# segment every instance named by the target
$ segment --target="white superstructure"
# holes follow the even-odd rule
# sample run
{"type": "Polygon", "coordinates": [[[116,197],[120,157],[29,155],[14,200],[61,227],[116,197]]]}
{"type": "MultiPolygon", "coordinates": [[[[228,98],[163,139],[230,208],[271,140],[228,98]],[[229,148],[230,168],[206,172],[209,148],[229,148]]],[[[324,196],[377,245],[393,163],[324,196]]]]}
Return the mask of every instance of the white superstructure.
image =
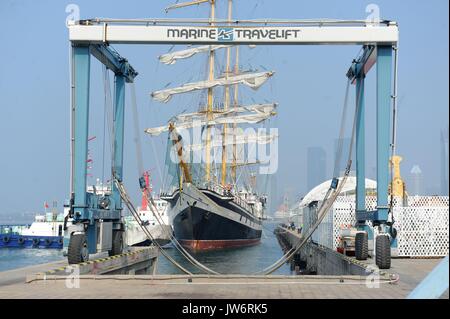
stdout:
{"type": "MultiPolygon", "coordinates": [[[[164,245],[170,242],[170,236],[172,233],[172,228],[169,222],[168,211],[168,205],[167,201],[157,198],[154,201],[158,216],[158,220],[148,206],[144,209],[139,206],[138,211],[139,216],[152,235],[152,237],[156,239],[160,245],[164,245]]],[[[147,237],[136,220],[131,216],[127,216],[125,219],[125,240],[128,246],[130,246],[144,243],[148,241],[147,237]]]]}
{"type": "Polygon", "coordinates": [[[39,215],[39,214],[35,216],[35,220],[30,226],[30,227],[22,230],[21,235],[26,236],[63,236],[63,215],[55,215],[52,213],[48,213],[45,215],[39,215]]]}

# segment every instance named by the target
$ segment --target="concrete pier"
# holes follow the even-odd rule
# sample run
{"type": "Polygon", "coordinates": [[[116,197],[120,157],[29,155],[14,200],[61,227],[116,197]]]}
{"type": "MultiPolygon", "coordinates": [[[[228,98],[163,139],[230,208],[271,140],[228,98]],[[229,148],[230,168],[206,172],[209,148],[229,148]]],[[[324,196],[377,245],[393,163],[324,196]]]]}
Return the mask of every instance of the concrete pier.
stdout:
{"type": "MultiPolygon", "coordinates": [[[[370,262],[362,262],[350,257],[341,254],[326,247],[318,245],[309,241],[300,249],[299,253],[294,256],[295,262],[300,268],[300,270],[307,274],[330,275],[352,275],[365,276],[373,272],[374,268],[370,262]]],[[[288,228],[279,226],[275,231],[278,240],[284,251],[298,244],[302,238],[299,233],[288,228]]],[[[388,275],[388,272],[381,272],[380,275],[388,275]]]]}
{"type": "Polygon", "coordinates": [[[43,264],[6,271],[0,273],[0,291],[6,286],[39,280],[43,280],[50,276],[64,277],[75,273],[81,275],[123,274],[150,274],[154,272],[157,261],[158,253],[156,246],[146,248],[131,248],[126,252],[122,254],[110,257],[98,256],[91,257],[92,260],[78,264],[69,266],[66,259],[60,261],[43,264]]]}
{"type": "Polygon", "coordinates": [[[77,274],[82,275],[95,275],[118,274],[150,274],[155,269],[158,253],[156,247],[149,247],[147,248],[133,248],[129,251],[119,255],[108,257],[100,258],[74,265],[70,265],[65,264],[60,267],[41,272],[27,276],[27,281],[31,281],[39,279],[43,279],[49,276],[64,276],[76,269],[77,274]]]}
{"type": "MultiPolygon", "coordinates": [[[[388,299],[405,298],[438,263],[440,259],[394,259],[391,272],[367,275],[354,274],[366,269],[364,265],[338,266],[333,258],[337,257],[324,250],[323,255],[330,264],[329,269],[339,269],[343,272],[348,271],[353,274],[329,275],[299,275],[293,276],[273,275],[261,276],[229,275],[157,275],[153,273],[157,254],[156,249],[140,250],[109,258],[100,258],[79,266],[80,276],[68,275],[65,271],[67,265],[65,261],[35,266],[0,273],[0,298],[40,298],[44,299],[77,298],[117,299],[122,298],[170,298],[191,299],[210,298],[243,299],[297,299],[301,298],[388,299]],[[150,261],[145,268],[139,259],[141,257],[150,261]]],[[[344,257],[342,264],[350,262],[344,257]]],[[[316,272],[325,271],[320,266],[316,272]]],[[[317,253],[321,255],[321,248],[317,248],[317,253]]],[[[448,291],[443,297],[448,299],[448,291]]]]}
{"type": "MultiPolygon", "coordinates": [[[[401,277],[399,281],[380,281],[378,285],[360,276],[224,276],[193,276],[175,275],[171,276],[157,275],[81,275],[77,288],[67,285],[67,278],[63,276],[49,276],[44,280],[38,280],[27,283],[23,282],[5,286],[0,286],[0,298],[40,298],[47,299],[70,298],[110,298],[114,299],[127,298],[151,298],[214,299],[218,298],[235,299],[289,299],[312,298],[367,299],[397,299],[405,298],[436,264],[438,260],[416,260],[413,268],[410,272],[410,276],[401,277]]],[[[406,269],[411,269],[411,265],[406,268],[399,264],[405,273],[406,269]]]]}
{"type": "MultiPolygon", "coordinates": [[[[391,283],[406,285],[411,292],[420,282],[441,260],[441,258],[426,259],[394,258],[391,261],[391,268],[388,270],[379,270],[376,266],[374,260],[370,258],[365,261],[360,261],[323,246],[318,245],[312,242],[308,242],[294,257],[294,263],[299,265],[301,271],[308,273],[312,273],[327,278],[338,275],[360,276],[370,280],[375,277],[384,280],[392,279],[391,283]]],[[[298,244],[302,238],[301,234],[286,227],[279,226],[275,232],[280,244],[284,250],[288,249],[298,244]]],[[[442,298],[449,298],[449,293],[447,289],[442,298]]]]}

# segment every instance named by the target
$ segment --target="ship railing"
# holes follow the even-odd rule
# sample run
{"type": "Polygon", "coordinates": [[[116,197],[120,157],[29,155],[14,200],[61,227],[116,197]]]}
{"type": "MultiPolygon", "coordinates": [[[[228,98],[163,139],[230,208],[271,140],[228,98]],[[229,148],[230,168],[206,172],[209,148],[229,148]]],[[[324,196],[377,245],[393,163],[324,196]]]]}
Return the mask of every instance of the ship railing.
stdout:
{"type": "Polygon", "coordinates": [[[206,183],[208,184],[201,185],[206,189],[212,191],[222,196],[226,197],[233,198],[233,195],[230,189],[225,188],[221,185],[206,183]]]}
{"type": "Polygon", "coordinates": [[[232,193],[230,189],[225,188],[221,185],[208,183],[209,184],[204,184],[204,188],[205,188],[212,191],[225,197],[232,198],[234,202],[248,211],[253,215],[255,215],[254,209],[254,205],[249,204],[247,201],[238,195],[232,193]]]}

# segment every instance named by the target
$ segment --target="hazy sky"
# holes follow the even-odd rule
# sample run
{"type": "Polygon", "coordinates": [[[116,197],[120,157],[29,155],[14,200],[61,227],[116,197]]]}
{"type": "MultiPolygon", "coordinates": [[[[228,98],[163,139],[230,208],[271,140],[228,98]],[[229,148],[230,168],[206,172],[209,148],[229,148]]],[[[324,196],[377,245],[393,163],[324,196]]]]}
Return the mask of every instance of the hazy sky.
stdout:
{"type": "MultiPolygon", "coordinates": [[[[1,171],[0,198],[0,214],[42,210],[43,202],[57,200],[60,205],[69,194],[69,47],[68,34],[65,24],[67,3],[76,3],[80,7],[81,18],[104,17],[123,18],[172,17],[207,17],[207,6],[188,8],[166,14],[163,9],[175,1],[64,1],[0,0],[0,33],[2,72],[0,79],[0,165],[1,171]]],[[[359,46],[278,46],[242,50],[241,64],[243,68],[276,70],[276,75],[255,96],[256,102],[267,100],[279,102],[279,117],[270,123],[272,127],[280,127],[279,166],[277,177],[278,199],[287,190],[292,196],[306,192],[306,149],[310,146],[322,146],[327,152],[327,176],[331,177],[334,140],[337,136],[346,82],[345,74],[352,60],[359,52],[359,46]]],[[[382,18],[398,21],[400,29],[398,151],[403,158],[402,172],[406,180],[413,165],[418,164],[424,175],[424,191],[439,192],[440,178],[440,130],[448,125],[449,94],[448,71],[449,50],[448,39],[448,0],[434,1],[376,1],[380,8],[382,18]]],[[[189,62],[183,61],[169,67],[158,63],[157,56],[168,51],[170,46],[142,46],[118,45],[114,47],[141,73],[135,80],[141,128],[164,124],[170,116],[186,109],[194,110],[198,103],[195,96],[176,97],[169,105],[150,101],[149,93],[171,83],[171,86],[198,79],[204,75],[204,57],[198,57],[189,62]]],[[[306,1],[292,0],[270,1],[243,0],[235,2],[235,18],[316,18],[365,19],[368,1],[306,1]]],[[[94,177],[102,177],[102,161],[104,94],[101,65],[93,58],[91,81],[91,119],[90,136],[98,136],[90,145],[94,164],[91,172],[94,177]]],[[[373,177],[375,159],[375,71],[367,77],[367,169],[369,177],[373,177]]],[[[137,174],[131,115],[128,106],[126,124],[125,181],[137,200],[137,174]]],[[[149,138],[143,134],[145,167],[154,170],[155,186],[159,185],[156,159],[164,160],[163,139],[154,140],[156,157],[149,138]]],[[[242,98],[251,102],[252,91],[243,89],[242,98]]],[[[225,17],[225,6],[220,4],[218,10],[219,16],[225,17]]]]}

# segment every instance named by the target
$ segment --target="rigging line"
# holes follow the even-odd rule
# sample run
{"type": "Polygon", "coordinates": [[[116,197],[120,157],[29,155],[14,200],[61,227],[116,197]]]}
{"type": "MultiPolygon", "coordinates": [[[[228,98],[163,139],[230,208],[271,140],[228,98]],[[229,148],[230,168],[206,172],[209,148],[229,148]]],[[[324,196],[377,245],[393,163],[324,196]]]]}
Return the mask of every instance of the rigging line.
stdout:
{"type": "Polygon", "coordinates": [[[132,214],[136,221],[147,237],[149,239],[156,245],[164,256],[176,266],[184,272],[190,274],[192,274],[190,272],[185,269],[171,258],[158,243],[153,237],[150,232],[144,224],[131,201],[123,185],[116,180],[115,178],[115,182],[118,187],[121,196],[127,206],[127,207],[132,214]]]}
{"type": "Polygon", "coordinates": [[[105,102],[105,113],[108,131],[109,139],[109,149],[111,157],[110,158],[110,163],[111,171],[113,167],[112,162],[114,157],[113,153],[114,148],[113,143],[113,120],[112,111],[113,105],[111,95],[111,91],[109,73],[107,68],[105,68],[104,76],[103,81],[104,86],[105,102]]]}
{"type": "Polygon", "coordinates": [[[319,211],[317,220],[313,226],[308,230],[307,235],[303,237],[301,241],[294,247],[293,247],[275,263],[272,266],[268,267],[262,271],[255,273],[256,274],[263,273],[267,275],[272,273],[278,269],[288,260],[292,258],[294,254],[298,252],[304,245],[321,223],[324,218],[327,214],[330,207],[331,207],[346,181],[349,171],[347,170],[337,189],[333,192],[330,186],[327,193],[319,211]]]}
{"type": "Polygon", "coordinates": [[[109,135],[110,139],[110,148],[112,154],[113,146],[113,129],[112,122],[113,124],[112,107],[112,98],[111,91],[109,74],[108,70],[106,70],[105,75],[105,79],[104,83],[105,87],[104,87],[107,103],[106,107],[106,111],[109,135]]]}
{"type": "MultiPolygon", "coordinates": [[[[166,233],[171,240],[177,250],[190,262],[195,266],[201,270],[208,272],[206,273],[220,274],[208,268],[202,264],[198,262],[195,258],[188,253],[171,233],[166,233]]],[[[160,225],[164,224],[160,219],[158,215],[155,211],[156,209],[156,205],[151,194],[147,188],[146,191],[146,197],[148,205],[152,213],[157,220],[160,225]]],[[[181,173],[180,170],[177,170],[178,180],[180,180],[181,173]]],[[[182,196],[182,192],[180,188],[180,197],[182,196]]],[[[187,193],[186,196],[190,196],[187,193]]]]}
{"type": "MultiPolygon", "coordinates": [[[[398,96],[398,46],[393,47],[394,53],[394,78],[393,89],[394,91],[391,97],[392,99],[392,111],[393,115],[392,124],[392,131],[391,154],[391,159],[396,155],[397,121],[397,113],[398,102],[397,104],[398,96]]],[[[391,180],[390,185],[390,194],[389,211],[391,215],[391,225],[395,224],[394,212],[393,214],[394,200],[394,190],[393,192],[394,184],[394,166],[391,162],[390,169],[391,180]]]]}
{"type": "MultiPolygon", "coordinates": [[[[354,115],[352,131],[351,136],[350,149],[348,154],[347,163],[351,163],[349,164],[351,165],[353,149],[355,142],[356,128],[356,124],[359,113],[360,112],[359,103],[358,103],[355,108],[354,115]]],[[[360,85],[358,92],[357,93],[356,92],[358,101],[361,101],[363,89],[360,85]]]]}
{"type": "MultiPolygon", "coordinates": [[[[135,133],[136,151],[137,160],[138,164],[139,175],[140,177],[143,173],[142,149],[140,144],[139,127],[136,97],[135,87],[132,83],[131,88],[131,99],[133,115],[134,125],[135,128],[134,133],[135,133]]],[[[206,271],[210,273],[219,274],[206,267],[198,263],[196,260],[192,261],[193,257],[186,252],[177,241],[172,241],[176,243],[176,247],[182,254],[184,256],[195,265],[196,265],[201,269],[206,271]]],[[[157,220],[161,227],[165,230],[157,213],[155,212],[156,206],[152,197],[147,188],[147,201],[151,203],[149,206],[154,216],[157,220]]],[[[121,185],[121,189],[120,193],[126,202],[128,207],[132,213],[136,212],[129,198],[126,194],[123,184],[118,182],[115,177],[115,183],[121,185]]],[[[139,224],[143,222],[138,215],[133,215],[139,224]]],[[[150,231],[148,234],[152,237],[150,231]]],[[[169,237],[173,235],[169,233],[169,237]]],[[[155,242],[154,240],[151,242],[155,242]]]]}
{"type": "Polygon", "coordinates": [[[201,270],[208,272],[206,273],[214,274],[218,275],[219,273],[205,266],[199,262],[188,252],[182,246],[172,233],[168,232],[166,228],[161,226],[165,225],[165,224],[160,217],[157,212],[156,205],[150,192],[148,188],[144,188],[143,192],[146,196],[145,197],[152,213],[156,219],[159,224],[166,233],[171,240],[177,250],[190,262],[195,266],[201,270]]]}
{"type": "Polygon", "coordinates": [[[129,204],[129,202],[125,201],[126,204],[128,209],[132,212],[133,217],[137,220],[139,225],[146,235],[148,239],[150,239],[157,247],[163,256],[167,258],[170,262],[182,271],[187,274],[192,275],[192,273],[183,267],[178,263],[167,253],[166,252],[152,236],[150,232],[148,231],[147,226],[143,226],[143,223],[138,216],[138,213],[136,212],[134,207],[129,204]],[[139,220],[141,221],[139,224],[139,220]]]}
{"type": "MultiPolygon", "coordinates": [[[[332,187],[330,186],[318,211],[317,215],[317,219],[313,226],[309,228],[306,235],[302,239],[296,246],[291,248],[286,254],[271,266],[268,267],[262,271],[256,273],[256,274],[264,272],[266,275],[272,273],[281,267],[285,262],[293,257],[304,245],[307,241],[313,234],[327,214],[343,187],[350,172],[352,161],[351,162],[353,147],[354,139],[356,131],[356,122],[359,110],[359,106],[360,105],[356,104],[355,108],[351,139],[346,170],[342,180],[338,183],[338,187],[333,191],[332,187]]],[[[361,87],[357,93],[360,99],[362,92],[361,87]]],[[[344,108],[346,108],[347,98],[344,105],[344,108]]]]}
{"type": "Polygon", "coordinates": [[[134,140],[135,144],[136,156],[138,172],[138,176],[142,176],[144,172],[142,149],[141,138],[140,140],[139,118],[137,106],[136,93],[135,85],[133,82],[129,85],[131,93],[130,91],[131,104],[134,125],[134,140]]]}
{"type": "MultiPolygon", "coordinates": [[[[103,127],[103,136],[102,155],[102,184],[104,184],[105,168],[105,154],[106,136],[106,132],[107,118],[106,113],[107,103],[106,92],[105,90],[104,99],[104,111],[103,118],[104,116],[103,127]]],[[[106,66],[104,64],[102,68],[103,76],[103,81],[105,81],[105,72],[107,72],[106,66]]],[[[105,83],[104,86],[105,88],[105,83]]]]}
{"type": "MultiPolygon", "coordinates": [[[[161,169],[161,165],[160,164],[159,159],[156,159],[156,165],[158,173],[161,183],[162,183],[161,187],[163,190],[165,185],[165,181],[163,178],[163,174],[161,169]]],[[[156,148],[155,143],[153,139],[149,139],[151,140],[151,145],[153,153],[153,155],[154,153],[156,158],[157,156],[155,155],[159,153],[157,151],[156,148]]]]}
{"type": "Polygon", "coordinates": [[[348,79],[345,93],[343,111],[342,110],[341,120],[341,124],[339,134],[338,144],[335,156],[333,175],[335,177],[339,175],[339,167],[341,163],[341,159],[343,147],[343,137],[345,132],[346,118],[347,111],[348,105],[349,93],[351,81],[348,79]]]}
{"type": "Polygon", "coordinates": [[[154,244],[155,244],[164,257],[165,257],[174,265],[182,271],[187,274],[191,275],[193,274],[183,267],[178,263],[167,253],[164,250],[159,244],[153,237],[148,229],[144,224],[137,211],[131,201],[123,186],[117,179],[114,174],[114,181],[119,191],[120,195],[124,202],[127,207],[132,214],[138,224],[149,240],[154,244]]]}
{"type": "MultiPolygon", "coordinates": [[[[150,141],[153,153],[154,159],[156,163],[158,173],[160,181],[161,186],[160,184],[161,189],[165,189],[165,184],[166,180],[165,176],[162,171],[161,166],[160,160],[158,156],[157,155],[158,153],[156,147],[155,142],[153,138],[151,138],[150,141]]],[[[150,111],[153,104],[152,99],[149,99],[149,103],[148,110],[150,111]]],[[[156,112],[156,114],[159,114],[161,112],[156,112]]],[[[161,143],[164,144],[164,143],[165,142],[161,143]]]]}

